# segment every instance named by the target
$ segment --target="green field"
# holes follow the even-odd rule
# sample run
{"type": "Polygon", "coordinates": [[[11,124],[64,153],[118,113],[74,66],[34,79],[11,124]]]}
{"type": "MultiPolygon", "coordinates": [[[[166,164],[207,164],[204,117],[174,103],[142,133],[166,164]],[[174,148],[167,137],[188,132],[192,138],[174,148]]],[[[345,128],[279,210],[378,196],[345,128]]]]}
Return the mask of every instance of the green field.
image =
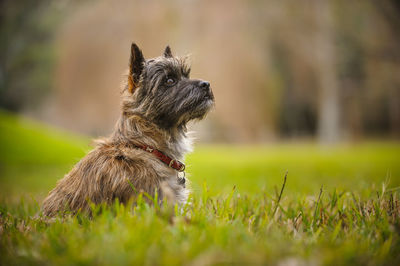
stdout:
{"type": "Polygon", "coordinates": [[[303,265],[400,265],[400,142],[366,142],[325,147],[310,143],[278,144],[263,146],[214,145],[198,146],[186,160],[187,174],[192,182],[193,194],[189,205],[182,207],[149,207],[139,199],[133,210],[116,203],[113,207],[93,206],[94,217],[90,219],[82,214],[72,217],[59,217],[50,220],[40,215],[40,202],[55,184],[90,148],[90,139],[64,133],[31,121],[0,112],[0,265],[31,264],[45,264],[68,265],[74,264],[121,265],[128,264],[141,265],[176,264],[199,265],[232,264],[303,265]],[[281,197],[279,197],[286,170],[287,180],[281,197]]]}

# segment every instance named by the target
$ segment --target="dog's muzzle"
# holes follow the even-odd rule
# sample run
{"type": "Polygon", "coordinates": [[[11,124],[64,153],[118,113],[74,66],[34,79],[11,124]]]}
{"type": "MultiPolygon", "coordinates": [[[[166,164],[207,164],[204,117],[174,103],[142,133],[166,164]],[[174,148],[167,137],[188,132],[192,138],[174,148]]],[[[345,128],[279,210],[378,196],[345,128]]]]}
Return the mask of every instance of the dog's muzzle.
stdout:
{"type": "Polygon", "coordinates": [[[200,80],[198,84],[198,86],[205,94],[205,98],[208,99],[214,100],[214,96],[211,89],[210,85],[211,84],[207,81],[200,80]]]}

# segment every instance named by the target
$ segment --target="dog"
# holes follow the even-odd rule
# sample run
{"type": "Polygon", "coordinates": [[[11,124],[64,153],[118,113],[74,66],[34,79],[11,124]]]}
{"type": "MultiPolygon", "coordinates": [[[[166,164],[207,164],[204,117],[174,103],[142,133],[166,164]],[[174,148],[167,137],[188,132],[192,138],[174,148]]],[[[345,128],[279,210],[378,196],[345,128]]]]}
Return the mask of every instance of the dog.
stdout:
{"type": "Polygon", "coordinates": [[[122,203],[126,203],[140,193],[146,193],[152,197],[156,195],[160,203],[165,200],[170,203],[184,204],[187,200],[190,189],[186,187],[186,179],[181,177],[179,173],[184,173],[186,167],[182,161],[185,154],[191,151],[191,140],[188,136],[187,125],[189,121],[203,119],[214,104],[214,96],[208,81],[196,79],[190,79],[190,69],[185,59],[173,56],[170,47],[166,47],[163,55],[150,59],[145,59],[141,50],[136,44],[132,42],[128,76],[122,87],[122,111],[113,133],[108,137],[97,141],[95,148],[76,164],[70,172],[62,178],[44,200],[41,211],[47,216],[53,216],[60,213],[90,212],[90,203],[98,204],[102,203],[111,204],[117,199],[122,203]]]}

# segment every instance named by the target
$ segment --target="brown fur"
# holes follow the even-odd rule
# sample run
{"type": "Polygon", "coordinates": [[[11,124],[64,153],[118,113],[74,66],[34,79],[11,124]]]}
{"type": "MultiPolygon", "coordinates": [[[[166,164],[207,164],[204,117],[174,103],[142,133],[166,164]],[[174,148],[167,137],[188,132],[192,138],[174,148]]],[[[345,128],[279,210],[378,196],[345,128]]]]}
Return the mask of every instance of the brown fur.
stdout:
{"type": "MultiPolygon", "coordinates": [[[[113,133],[107,138],[97,141],[96,147],[79,162],[74,167],[64,178],[60,180],[44,201],[43,206],[44,214],[50,216],[69,210],[74,213],[79,210],[89,211],[89,202],[111,204],[117,197],[121,203],[125,203],[139,192],[145,192],[152,196],[157,192],[160,200],[167,198],[170,203],[184,203],[187,199],[189,190],[179,182],[176,170],[169,167],[152,154],[137,148],[134,144],[144,144],[157,148],[173,159],[183,160],[184,154],[191,150],[191,142],[186,136],[186,126],[182,125],[164,128],[148,117],[140,110],[140,106],[137,102],[138,95],[133,93],[144,86],[141,74],[145,63],[140,50],[133,43],[132,47],[129,76],[123,87],[122,113],[113,133]],[[138,64],[137,60],[141,60],[138,64]]],[[[173,56],[168,46],[165,53],[173,56]]],[[[193,117],[198,118],[197,112],[193,117]]],[[[174,60],[170,58],[165,60],[174,60]]]]}

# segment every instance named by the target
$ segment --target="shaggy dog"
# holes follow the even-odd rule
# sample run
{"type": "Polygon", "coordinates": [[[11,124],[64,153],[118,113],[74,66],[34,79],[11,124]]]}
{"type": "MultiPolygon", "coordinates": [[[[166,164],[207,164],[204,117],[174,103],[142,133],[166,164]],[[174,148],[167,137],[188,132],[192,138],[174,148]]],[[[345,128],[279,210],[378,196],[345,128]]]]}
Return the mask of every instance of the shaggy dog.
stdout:
{"type": "Polygon", "coordinates": [[[151,59],[144,59],[142,52],[134,42],[131,47],[129,74],[122,91],[122,111],[113,133],[107,138],[98,141],[96,147],[81,160],[74,167],[64,178],[60,180],[44,201],[43,206],[44,214],[50,216],[67,211],[74,213],[78,211],[90,211],[89,203],[105,203],[110,204],[116,199],[124,203],[142,191],[153,197],[157,192],[159,201],[166,200],[173,203],[183,203],[187,200],[188,190],[185,185],[185,178],[179,177],[177,173],[185,171],[185,166],[181,161],[186,153],[191,150],[191,143],[187,136],[187,122],[196,119],[202,119],[214,104],[214,98],[209,82],[196,79],[189,79],[190,69],[183,59],[175,57],[171,54],[171,49],[167,46],[162,56],[151,59]]]}

